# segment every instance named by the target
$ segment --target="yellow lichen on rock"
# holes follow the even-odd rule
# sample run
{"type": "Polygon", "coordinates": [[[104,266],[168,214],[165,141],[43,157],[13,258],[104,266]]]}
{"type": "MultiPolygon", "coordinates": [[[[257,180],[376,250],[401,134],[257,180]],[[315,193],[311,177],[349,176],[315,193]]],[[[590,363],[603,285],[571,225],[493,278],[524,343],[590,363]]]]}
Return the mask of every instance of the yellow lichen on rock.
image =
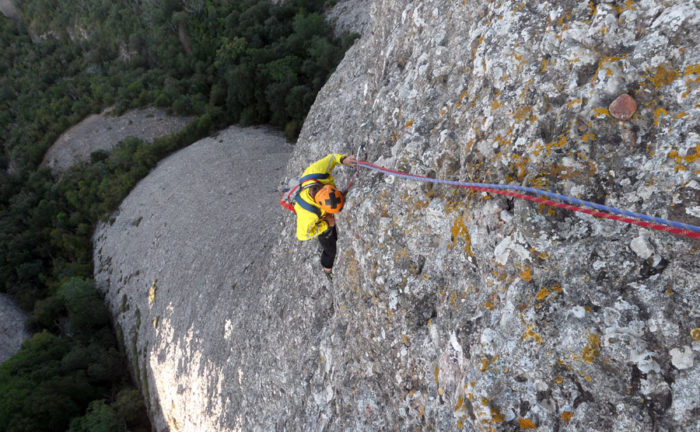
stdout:
{"type": "Polygon", "coordinates": [[[569,411],[564,411],[563,413],[562,411],[561,418],[562,420],[565,425],[568,424],[572,417],[573,417],[574,413],[569,411]]]}
{"type": "Polygon", "coordinates": [[[528,282],[532,281],[533,278],[531,273],[531,269],[528,267],[524,267],[524,268],[520,274],[520,277],[523,281],[528,282]]]}
{"type": "Polygon", "coordinates": [[[523,341],[527,341],[531,339],[535,341],[538,344],[542,344],[543,340],[542,336],[538,333],[534,331],[534,323],[529,323],[527,327],[526,331],[523,333],[522,338],[523,341]]]}
{"type": "Polygon", "coordinates": [[[520,418],[517,420],[519,425],[522,430],[537,429],[537,428],[533,421],[527,418],[520,418]]]}
{"type": "Polygon", "coordinates": [[[155,279],[152,283],[151,287],[149,288],[148,297],[149,305],[152,305],[154,302],[157,289],[157,279],[155,279]]]}
{"type": "Polygon", "coordinates": [[[597,334],[593,333],[588,333],[588,341],[586,345],[583,350],[581,357],[583,361],[587,363],[592,364],[596,357],[600,356],[600,346],[601,342],[600,338],[597,334]]]}
{"type": "Polygon", "coordinates": [[[669,84],[676,80],[680,76],[679,72],[673,69],[669,70],[663,65],[659,65],[653,75],[650,72],[647,76],[648,81],[657,89],[661,87],[669,84]]]}

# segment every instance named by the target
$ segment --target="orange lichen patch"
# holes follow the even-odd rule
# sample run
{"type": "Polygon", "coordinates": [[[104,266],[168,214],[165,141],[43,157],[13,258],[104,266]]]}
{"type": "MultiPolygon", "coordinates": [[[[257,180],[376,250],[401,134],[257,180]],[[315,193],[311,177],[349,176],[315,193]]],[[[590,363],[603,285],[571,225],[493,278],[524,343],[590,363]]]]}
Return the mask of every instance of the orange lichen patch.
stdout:
{"type": "Polygon", "coordinates": [[[532,110],[532,106],[525,106],[517,109],[514,116],[517,121],[521,121],[527,117],[528,113],[532,110]]]}
{"type": "Polygon", "coordinates": [[[588,133],[586,133],[582,138],[584,142],[593,141],[597,140],[596,139],[596,135],[594,133],[590,132],[588,133]]]}
{"type": "Polygon", "coordinates": [[[583,361],[587,363],[592,364],[596,357],[600,356],[600,345],[601,341],[599,336],[594,333],[588,333],[588,342],[584,348],[581,356],[583,361]]]}
{"type": "Polygon", "coordinates": [[[488,369],[489,364],[489,360],[485,357],[482,357],[481,362],[480,371],[482,372],[486,372],[488,369]]]}
{"type": "Polygon", "coordinates": [[[556,384],[561,384],[563,382],[563,378],[560,376],[558,376],[554,378],[554,382],[558,383],[556,384]]]}
{"type": "Polygon", "coordinates": [[[515,153],[513,156],[513,158],[518,160],[510,163],[511,169],[514,173],[519,181],[523,180],[527,173],[527,167],[529,163],[530,159],[526,156],[521,157],[515,153]]]}
{"type": "Polygon", "coordinates": [[[695,162],[700,156],[700,144],[699,144],[697,145],[696,146],[695,153],[692,154],[691,155],[689,151],[682,159],[684,162],[689,164],[695,162]]]}
{"type": "Polygon", "coordinates": [[[656,71],[647,75],[648,81],[657,89],[661,87],[669,84],[676,80],[680,75],[678,71],[672,69],[668,70],[663,64],[657,67],[656,71]]]}
{"type": "Polygon", "coordinates": [[[633,10],[635,9],[633,0],[627,0],[627,2],[622,6],[618,6],[614,4],[611,4],[611,7],[616,11],[618,15],[622,13],[625,10],[633,10]]]}
{"type": "Polygon", "coordinates": [[[669,152],[668,157],[672,159],[676,162],[675,171],[687,171],[689,168],[684,165],[685,164],[689,165],[697,161],[700,157],[700,144],[697,144],[694,153],[690,149],[685,156],[681,156],[676,150],[669,152]]]}
{"type": "Polygon", "coordinates": [[[700,341],[700,328],[695,328],[690,331],[690,333],[691,337],[696,341],[700,341]]]}
{"type": "Polygon", "coordinates": [[[543,288],[539,290],[536,295],[536,300],[540,301],[545,299],[547,296],[551,294],[551,293],[547,288],[543,288]]]}
{"type": "Polygon", "coordinates": [[[461,394],[458,398],[457,404],[455,405],[454,410],[456,411],[458,410],[462,407],[463,403],[463,397],[461,394]]]}
{"type": "Polygon", "coordinates": [[[668,111],[663,108],[660,107],[655,110],[654,115],[655,117],[659,117],[663,115],[668,115],[668,111]]]}
{"type": "Polygon", "coordinates": [[[451,229],[452,239],[452,243],[448,247],[449,249],[453,249],[459,237],[463,237],[465,241],[465,252],[470,256],[474,256],[471,246],[471,242],[469,233],[467,227],[464,222],[463,216],[459,216],[455,221],[451,229]]]}
{"type": "Polygon", "coordinates": [[[654,115],[656,118],[654,122],[654,127],[658,127],[659,124],[662,116],[667,116],[668,112],[663,108],[660,107],[655,110],[654,115]]]}
{"type": "MultiPolygon", "coordinates": [[[[619,56],[607,56],[600,60],[596,71],[593,75],[591,82],[596,82],[599,72],[604,68],[606,63],[613,63],[623,59],[626,57],[626,54],[619,56]]],[[[610,70],[606,68],[608,74],[612,74],[610,70]]]]}
{"type": "Polygon", "coordinates": [[[592,1],[591,0],[588,4],[588,5],[590,9],[589,13],[591,16],[595,16],[597,9],[596,4],[592,1]]]}
{"type": "Polygon", "coordinates": [[[410,121],[409,121],[405,124],[405,128],[407,128],[411,127],[414,123],[414,121],[412,120],[410,121]]]}
{"type": "Polygon", "coordinates": [[[676,119],[681,119],[685,117],[687,115],[685,111],[683,111],[681,112],[675,116],[673,117],[676,119]]]}
{"type": "Polygon", "coordinates": [[[608,109],[606,108],[594,108],[593,110],[596,115],[602,115],[609,116],[610,114],[608,109]]]}
{"type": "Polygon", "coordinates": [[[493,302],[487,301],[483,303],[483,306],[487,309],[491,311],[493,311],[496,307],[493,302]]]}
{"type": "Polygon", "coordinates": [[[534,323],[529,323],[526,330],[522,336],[522,340],[525,341],[532,339],[533,340],[538,344],[542,344],[543,340],[542,336],[534,331],[534,323]]]}
{"type": "Polygon", "coordinates": [[[572,417],[573,417],[574,413],[569,411],[564,411],[563,413],[562,411],[561,418],[562,420],[565,425],[568,424],[572,417]]]}
{"type": "Polygon", "coordinates": [[[528,282],[532,280],[531,268],[525,267],[523,271],[520,274],[520,278],[526,282],[528,282]]]}
{"type": "Polygon", "coordinates": [[[564,165],[547,165],[541,168],[539,172],[542,175],[549,176],[550,178],[565,179],[577,179],[580,181],[585,181],[596,174],[597,169],[595,165],[589,162],[582,170],[578,170],[563,166],[564,165]]]}
{"type": "Polygon", "coordinates": [[[449,302],[452,306],[456,308],[457,306],[458,295],[456,291],[452,291],[452,292],[450,295],[449,302]]]}
{"type": "Polygon", "coordinates": [[[547,155],[548,157],[551,153],[551,148],[562,148],[566,146],[568,142],[568,131],[565,133],[563,133],[558,136],[558,141],[552,141],[551,143],[547,145],[547,155]]]}
{"type": "Polygon", "coordinates": [[[583,99],[577,98],[568,103],[567,106],[568,107],[570,108],[576,105],[577,105],[581,104],[582,100],[583,99]]]}
{"type": "Polygon", "coordinates": [[[497,407],[490,406],[489,408],[491,416],[492,421],[494,422],[501,423],[505,421],[505,417],[500,411],[497,407]]]}
{"type": "Polygon", "coordinates": [[[509,129],[506,133],[504,138],[499,135],[498,134],[494,140],[498,142],[499,146],[503,147],[508,146],[512,143],[513,139],[505,139],[508,138],[511,134],[513,129],[509,129]]]}
{"type": "Polygon", "coordinates": [[[436,365],[434,369],[434,373],[435,379],[436,384],[439,385],[439,366],[436,365]]]}
{"type": "Polygon", "coordinates": [[[536,425],[533,422],[533,421],[527,418],[521,418],[517,420],[519,425],[522,430],[533,429],[537,429],[536,425]]]}

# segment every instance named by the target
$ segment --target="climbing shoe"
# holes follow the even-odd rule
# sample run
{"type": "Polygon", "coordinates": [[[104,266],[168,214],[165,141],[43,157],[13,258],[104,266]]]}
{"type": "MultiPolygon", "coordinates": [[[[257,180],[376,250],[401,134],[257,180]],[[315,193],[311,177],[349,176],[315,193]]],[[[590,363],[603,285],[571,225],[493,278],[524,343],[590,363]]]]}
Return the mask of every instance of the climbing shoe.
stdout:
{"type": "Polygon", "coordinates": [[[329,282],[333,282],[333,275],[332,271],[330,272],[326,272],[328,271],[323,270],[323,272],[327,278],[329,282]]]}

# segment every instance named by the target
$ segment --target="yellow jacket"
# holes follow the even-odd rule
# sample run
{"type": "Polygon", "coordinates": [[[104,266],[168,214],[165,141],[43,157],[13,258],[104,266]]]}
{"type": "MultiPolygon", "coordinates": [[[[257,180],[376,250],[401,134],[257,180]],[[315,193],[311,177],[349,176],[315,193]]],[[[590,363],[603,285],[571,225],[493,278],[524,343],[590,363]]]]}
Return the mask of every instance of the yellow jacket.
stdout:
{"type": "MultiPolygon", "coordinates": [[[[302,241],[305,241],[316,237],[324,232],[329,228],[328,224],[323,217],[326,213],[315,202],[311,197],[307,187],[300,192],[299,197],[308,203],[319,209],[321,215],[319,218],[316,214],[305,209],[295,202],[294,207],[297,217],[297,238],[302,241]]],[[[348,155],[335,153],[337,154],[330,154],[310,165],[303,173],[301,177],[311,174],[329,174],[328,178],[317,180],[308,180],[299,187],[310,186],[317,181],[325,184],[329,184],[335,186],[334,179],[330,173],[335,166],[341,163],[341,160],[348,155]]]]}

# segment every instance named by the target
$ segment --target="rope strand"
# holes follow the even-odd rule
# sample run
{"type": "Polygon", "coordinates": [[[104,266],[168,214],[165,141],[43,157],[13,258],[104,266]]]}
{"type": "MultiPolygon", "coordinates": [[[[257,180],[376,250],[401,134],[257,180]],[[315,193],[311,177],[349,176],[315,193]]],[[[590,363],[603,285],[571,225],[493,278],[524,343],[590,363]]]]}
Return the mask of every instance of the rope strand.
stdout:
{"type": "Polygon", "coordinates": [[[453,181],[429,178],[429,177],[397,171],[359,160],[357,165],[389,175],[438,184],[443,184],[486,192],[493,194],[499,194],[532,201],[556,207],[588,214],[601,218],[611,219],[648,228],[694,238],[700,238],[700,227],[692,225],[646,215],[603,205],[537,189],[516,185],[500,185],[453,181]],[[508,189],[523,191],[563,201],[567,204],[545,199],[508,191],[508,189]],[[588,206],[600,211],[586,209],[579,206],[588,206]]]}

